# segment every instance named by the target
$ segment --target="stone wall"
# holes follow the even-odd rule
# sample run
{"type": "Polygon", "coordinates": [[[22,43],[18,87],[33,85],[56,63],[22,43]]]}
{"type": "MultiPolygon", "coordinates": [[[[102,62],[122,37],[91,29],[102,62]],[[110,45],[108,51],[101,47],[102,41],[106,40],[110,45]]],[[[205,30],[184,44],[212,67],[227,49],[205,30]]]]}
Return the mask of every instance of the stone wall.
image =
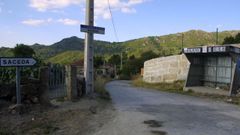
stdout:
{"type": "Polygon", "coordinates": [[[185,55],[184,54],[182,55],[177,55],[165,57],[162,57],[154,59],[149,60],[144,63],[144,72],[143,77],[144,81],[150,83],[169,82],[173,82],[177,80],[186,80],[189,67],[190,64],[189,63],[185,55]]]}

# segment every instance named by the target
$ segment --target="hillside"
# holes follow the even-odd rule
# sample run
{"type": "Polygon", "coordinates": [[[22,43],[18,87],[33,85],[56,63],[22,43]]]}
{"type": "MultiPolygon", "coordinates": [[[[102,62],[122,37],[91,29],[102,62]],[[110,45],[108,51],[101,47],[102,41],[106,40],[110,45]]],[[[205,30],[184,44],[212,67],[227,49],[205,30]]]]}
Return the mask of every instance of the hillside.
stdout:
{"type": "MultiPolygon", "coordinates": [[[[125,50],[128,50],[130,54],[134,54],[134,55],[138,56],[143,52],[149,50],[151,50],[157,53],[165,51],[166,55],[171,54],[176,54],[180,52],[182,44],[182,33],[175,33],[177,34],[172,34],[161,36],[154,36],[143,38],[138,39],[125,42],[122,43],[123,47],[124,48],[128,48],[125,50]]],[[[183,32],[184,36],[184,42],[183,47],[190,47],[206,45],[212,45],[216,43],[216,34],[215,32],[211,32],[211,33],[199,30],[190,30],[192,31],[183,32]]],[[[233,36],[240,32],[240,31],[225,31],[219,33],[219,44],[222,44],[224,38],[233,35],[233,36]]]]}
{"type": "MultiPolygon", "coordinates": [[[[84,40],[80,38],[73,36],[75,37],[66,38],[60,41],[49,46],[47,46],[36,44],[32,46],[32,47],[38,55],[44,58],[48,58],[56,55],[63,52],[68,51],[74,51],[78,50],[79,51],[83,51],[84,49],[84,40]]],[[[100,41],[94,41],[94,49],[97,54],[101,54],[111,53],[113,47],[111,43],[110,42],[100,41]],[[108,49],[109,48],[111,49],[108,49]]]]}
{"type": "Polygon", "coordinates": [[[68,64],[72,64],[70,63],[80,60],[78,59],[83,59],[84,57],[84,55],[82,51],[65,51],[65,52],[58,54],[57,55],[50,58],[45,61],[48,62],[53,63],[64,64],[62,65],[68,64]]]}
{"type": "Polygon", "coordinates": [[[0,57],[9,57],[13,56],[13,54],[11,50],[11,48],[2,47],[1,49],[0,47],[0,57]]]}
{"type": "MultiPolygon", "coordinates": [[[[118,54],[122,52],[126,52],[129,56],[132,55],[138,56],[146,51],[151,50],[157,53],[161,53],[163,55],[167,55],[176,54],[181,51],[182,41],[182,33],[175,33],[177,34],[172,34],[161,36],[154,36],[146,37],[138,39],[131,40],[124,42],[118,42],[120,43],[114,42],[112,43],[104,41],[94,41],[94,50],[96,55],[104,55],[107,57],[113,54],[118,54]]],[[[66,38],[60,41],[49,46],[42,45],[38,44],[35,44],[31,46],[35,51],[37,55],[48,61],[56,63],[60,63],[65,64],[70,63],[76,59],[84,56],[79,52],[83,52],[84,48],[84,40],[80,38],[76,37],[69,37],[71,38],[66,38]]],[[[184,47],[190,47],[206,45],[212,45],[216,43],[216,32],[207,32],[199,30],[191,30],[186,32],[183,32],[184,36],[184,47]]],[[[230,36],[235,36],[239,31],[224,31],[219,33],[219,44],[223,44],[222,43],[225,37],[230,36]]],[[[11,48],[0,48],[0,57],[7,56],[12,56],[11,48]]]]}

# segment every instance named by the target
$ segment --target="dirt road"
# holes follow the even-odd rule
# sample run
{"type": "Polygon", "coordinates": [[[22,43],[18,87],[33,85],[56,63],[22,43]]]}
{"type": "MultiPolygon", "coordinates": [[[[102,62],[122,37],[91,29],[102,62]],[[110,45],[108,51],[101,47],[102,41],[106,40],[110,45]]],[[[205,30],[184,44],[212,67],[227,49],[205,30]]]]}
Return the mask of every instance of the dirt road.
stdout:
{"type": "Polygon", "coordinates": [[[47,107],[38,105],[34,105],[28,109],[32,109],[20,115],[14,114],[9,113],[7,108],[0,109],[0,135],[88,135],[95,130],[96,127],[100,127],[107,121],[111,118],[111,114],[113,114],[112,105],[107,101],[96,98],[96,99],[83,98],[74,102],[64,101],[56,101],[51,102],[57,107],[47,107]]]}
{"type": "Polygon", "coordinates": [[[137,88],[132,86],[126,81],[114,81],[107,84],[106,87],[110,93],[112,97],[113,103],[116,110],[115,115],[111,120],[99,128],[96,127],[94,135],[240,135],[240,110],[239,106],[237,106],[211,100],[194,97],[162,92],[141,88],[137,88]]]}

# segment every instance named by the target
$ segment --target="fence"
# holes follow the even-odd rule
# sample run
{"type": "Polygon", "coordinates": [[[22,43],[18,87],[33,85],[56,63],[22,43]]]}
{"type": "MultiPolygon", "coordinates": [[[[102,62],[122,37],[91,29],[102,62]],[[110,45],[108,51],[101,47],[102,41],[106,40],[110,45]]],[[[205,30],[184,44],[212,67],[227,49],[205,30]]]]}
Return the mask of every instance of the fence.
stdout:
{"type": "Polygon", "coordinates": [[[83,93],[84,95],[84,86],[85,88],[83,81],[83,69],[82,67],[74,66],[64,66],[56,64],[54,65],[50,65],[49,68],[49,98],[51,99],[63,97],[68,97],[66,98],[70,99],[81,96],[83,93]]]}
{"type": "Polygon", "coordinates": [[[63,97],[67,96],[66,85],[65,80],[66,74],[65,67],[57,64],[55,65],[50,65],[49,68],[49,98],[53,99],[54,98],[63,97]]]}
{"type": "MultiPolygon", "coordinates": [[[[56,64],[54,65],[52,64],[47,67],[46,68],[45,66],[46,72],[43,73],[45,74],[39,72],[40,69],[45,68],[44,67],[38,68],[40,67],[30,68],[21,68],[21,77],[27,77],[26,79],[22,79],[21,81],[21,85],[25,83],[29,83],[28,80],[29,77],[38,78],[40,82],[39,86],[33,86],[35,87],[39,87],[39,89],[43,90],[47,94],[45,98],[53,99],[55,98],[66,97],[70,100],[81,96],[84,92],[85,85],[83,77],[82,67],[66,66],[67,67],[60,65],[56,64]]],[[[1,86],[7,86],[6,84],[13,86],[12,91],[15,92],[15,68],[0,68],[0,95],[1,97],[1,91],[9,91],[2,87],[1,86]]]]}

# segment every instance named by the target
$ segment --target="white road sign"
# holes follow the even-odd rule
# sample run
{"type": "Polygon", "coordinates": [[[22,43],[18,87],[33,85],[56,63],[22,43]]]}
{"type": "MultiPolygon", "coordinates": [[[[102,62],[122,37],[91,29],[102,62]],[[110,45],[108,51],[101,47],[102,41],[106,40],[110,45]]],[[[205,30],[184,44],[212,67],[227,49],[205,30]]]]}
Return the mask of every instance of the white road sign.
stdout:
{"type": "Polygon", "coordinates": [[[92,26],[85,25],[81,25],[81,32],[87,32],[99,34],[105,34],[105,28],[92,26]]]}
{"type": "Polygon", "coordinates": [[[32,58],[0,58],[0,66],[3,67],[13,67],[28,66],[32,66],[36,64],[36,60],[32,58]]]}

